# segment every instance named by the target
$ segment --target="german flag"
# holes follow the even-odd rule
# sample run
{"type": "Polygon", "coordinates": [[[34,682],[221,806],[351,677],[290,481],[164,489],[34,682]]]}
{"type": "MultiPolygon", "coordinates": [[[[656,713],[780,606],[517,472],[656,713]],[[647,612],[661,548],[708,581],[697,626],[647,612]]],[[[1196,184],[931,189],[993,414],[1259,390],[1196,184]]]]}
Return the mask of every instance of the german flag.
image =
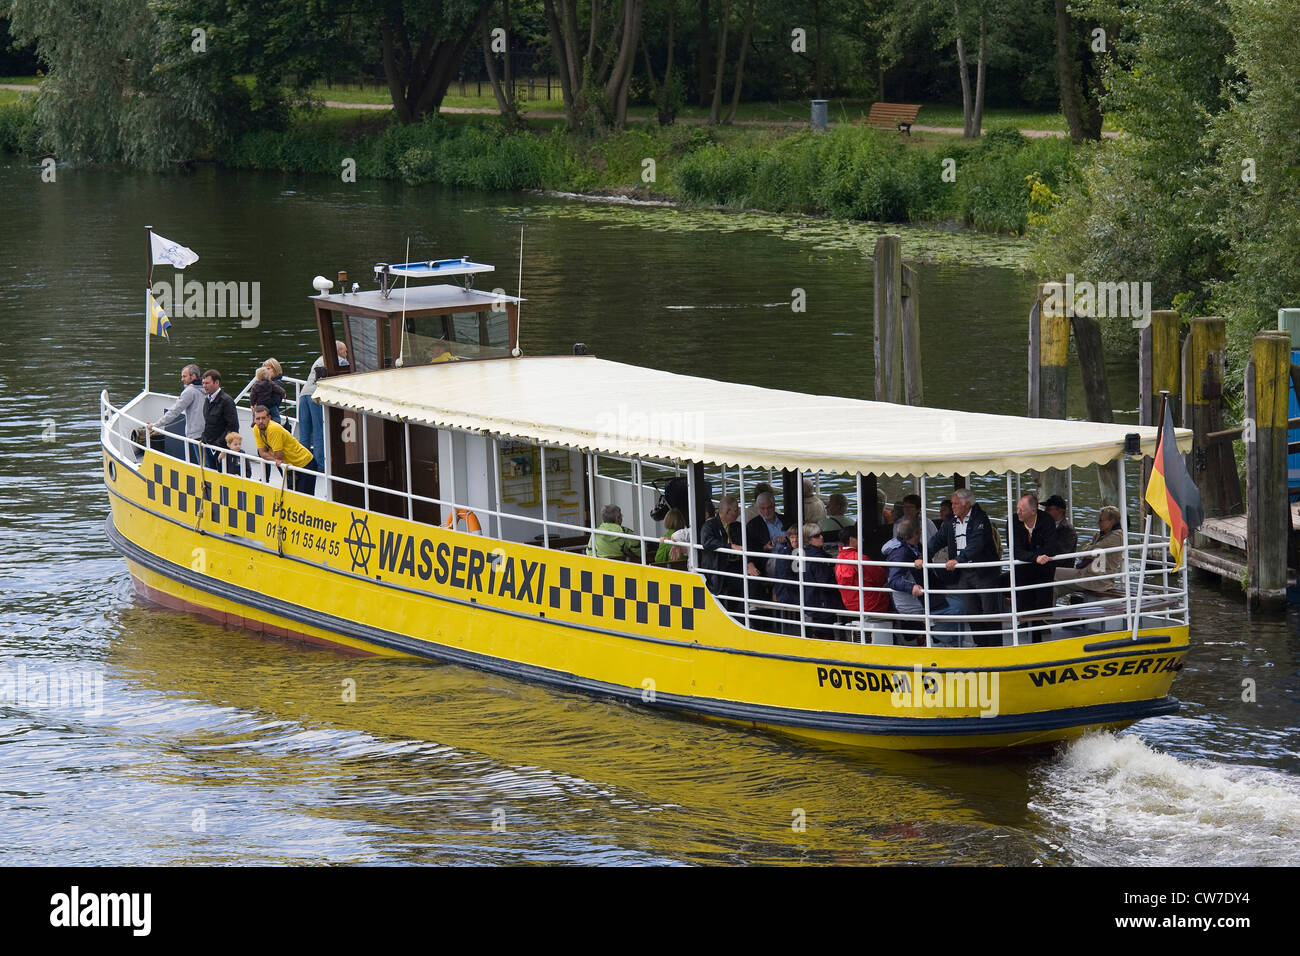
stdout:
{"type": "Polygon", "coordinates": [[[1184,545],[1190,533],[1200,526],[1203,516],[1198,489],[1195,485],[1177,448],[1171,411],[1166,404],[1163,424],[1150,478],[1145,493],[1145,500],[1170,529],[1170,551],[1177,569],[1182,566],[1184,558],[1184,545]]]}

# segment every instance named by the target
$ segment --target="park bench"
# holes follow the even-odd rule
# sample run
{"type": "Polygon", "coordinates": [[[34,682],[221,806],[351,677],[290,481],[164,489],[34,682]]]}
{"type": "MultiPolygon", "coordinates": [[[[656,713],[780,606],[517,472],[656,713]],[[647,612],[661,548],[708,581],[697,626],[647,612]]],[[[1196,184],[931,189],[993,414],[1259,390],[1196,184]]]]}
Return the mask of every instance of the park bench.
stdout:
{"type": "Polygon", "coordinates": [[[922,105],[916,104],[898,104],[877,102],[872,104],[866,120],[867,125],[878,128],[895,128],[910,135],[910,130],[922,105]]]}

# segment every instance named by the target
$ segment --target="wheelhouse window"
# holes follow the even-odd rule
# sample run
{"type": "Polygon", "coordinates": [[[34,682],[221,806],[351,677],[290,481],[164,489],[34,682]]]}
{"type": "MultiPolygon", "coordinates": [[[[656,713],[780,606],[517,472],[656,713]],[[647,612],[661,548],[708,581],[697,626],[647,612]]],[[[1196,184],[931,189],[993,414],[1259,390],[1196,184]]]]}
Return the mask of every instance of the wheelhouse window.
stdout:
{"type": "Polygon", "coordinates": [[[409,316],[405,319],[403,348],[404,365],[420,365],[462,360],[506,357],[509,353],[509,328],[508,315],[505,310],[486,309],[439,315],[409,316]]]}

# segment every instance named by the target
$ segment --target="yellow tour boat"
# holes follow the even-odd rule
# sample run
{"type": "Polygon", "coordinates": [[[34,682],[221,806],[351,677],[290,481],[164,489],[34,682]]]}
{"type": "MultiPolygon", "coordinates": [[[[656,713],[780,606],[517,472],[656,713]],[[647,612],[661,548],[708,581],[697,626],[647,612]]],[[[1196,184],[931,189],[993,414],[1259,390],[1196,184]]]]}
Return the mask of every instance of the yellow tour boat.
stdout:
{"type": "Polygon", "coordinates": [[[1129,532],[1130,494],[1119,505],[1119,534],[1051,560],[1085,569],[1071,605],[1041,562],[1017,558],[1019,496],[1045,471],[1117,463],[1122,489],[1125,463],[1155,452],[1157,428],[989,415],[811,395],[673,374],[583,354],[524,358],[518,346],[520,298],[475,291],[471,279],[491,266],[449,261],[376,267],[380,289],[334,293],[322,278],[312,301],[324,362],[313,393],[325,437],[312,494],[292,489],[307,471],[257,457],[252,409],[238,408],[244,456],[146,430],[177,398],[147,389],[119,407],[101,395],[103,468],[111,509],[105,528],[144,599],[232,625],[369,654],[407,656],[463,665],[544,685],[841,744],[916,750],[1035,746],[1176,711],[1169,689],[1188,648],[1187,573],[1170,565],[1164,537],[1129,532]],[[885,482],[913,489],[922,500],[913,526],[885,524],[878,487],[885,482]],[[931,533],[923,522],[938,497],[951,498],[960,514],[931,533]],[[857,553],[817,547],[825,527],[862,543],[857,553]],[[393,293],[397,276],[459,279],[393,293]],[[969,554],[979,520],[995,532],[986,555],[969,554]],[[880,545],[917,527],[916,556],[880,545]],[[826,514],[822,494],[847,502],[851,518],[826,514]],[[756,517],[730,522],[732,514],[758,506],[756,517]],[[934,553],[949,542],[958,556],[934,553]]]}

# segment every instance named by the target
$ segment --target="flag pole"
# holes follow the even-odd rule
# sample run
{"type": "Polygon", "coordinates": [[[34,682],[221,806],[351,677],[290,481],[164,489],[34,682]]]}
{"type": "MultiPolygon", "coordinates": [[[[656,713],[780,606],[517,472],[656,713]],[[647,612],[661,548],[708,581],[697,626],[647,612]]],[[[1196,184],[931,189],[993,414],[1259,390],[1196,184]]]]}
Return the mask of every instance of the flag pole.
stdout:
{"type": "MultiPolygon", "coordinates": [[[[1145,517],[1143,540],[1139,570],[1139,578],[1132,618],[1132,639],[1136,640],[1140,622],[1140,614],[1141,602],[1144,588],[1152,515],[1151,511],[1147,510],[1145,517]]],[[[1160,410],[1157,420],[1158,435],[1157,446],[1157,454],[1159,452],[1169,395],[1169,390],[1160,390],[1161,402],[1160,410]]],[[[1145,501],[1146,492],[1145,487],[1140,495],[1145,501]]]]}
{"type": "MultiPolygon", "coordinates": [[[[1157,426],[1159,430],[1159,435],[1163,437],[1163,427],[1168,406],[1170,390],[1160,389],[1161,403],[1157,426]]],[[[1162,517],[1161,526],[1166,530],[1166,536],[1168,536],[1168,529],[1162,517]]],[[[1160,440],[1158,437],[1157,444],[1157,451],[1159,448],[1160,440]]],[[[1175,444],[1174,453],[1178,454],[1177,448],[1175,444]]],[[[1145,500],[1145,488],[1142,495],[1145,500]]]]}
{"type": "Polygon", "coordinates": [[[1148,513],[1145,518],[1145,524],[1141,557],[1139,577],[1132,621],[1132,639],[1136,642],[1140,621],[1140,611],[1144,585],[1152,515],[1148,513]]]}
{"type": "Polygon", "coordinates": [[[152,225],[146,225],[147,273],[146,283],[145,328],[144,390],[147,394],[150,389],[150,359],[151,341],[150,318],[150,303],[149,298],[151,293],[153,264],[152,245],[152,225]]]}

